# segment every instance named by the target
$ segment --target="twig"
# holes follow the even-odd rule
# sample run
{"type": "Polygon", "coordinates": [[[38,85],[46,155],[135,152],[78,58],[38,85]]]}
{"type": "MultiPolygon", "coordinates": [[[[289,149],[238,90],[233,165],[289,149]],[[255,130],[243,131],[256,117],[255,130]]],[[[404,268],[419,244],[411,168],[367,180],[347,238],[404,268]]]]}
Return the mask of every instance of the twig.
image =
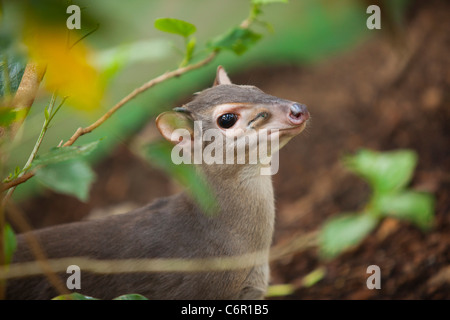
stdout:
{"type": "MultiPolygon", "coordinates": [[[[268,251],[260,251],[234,256],[225,256],[219,257],[183,259],[184,258],[155,258],[133,259],[105,260],[92,259],[87,257],[71,257],[55,259],[48,259],[47,262],[51,268],[57,272],[66,272],[68,265],[77,265],[85,272],[90,272],[102,274],[132,273],[145,272],[200,272],[223,271],[250,268],[256,265],[263,265],[267,260],[268,251]]],[[[6,279],[30,276],[35,276],[41,274],[39,266],[34,262],[28,262],[12,264],[8,268],[0,267],[0,279],[6,279]]]]}
{"type": "Polygon", "coordinates": [[[189,65],[164,74],[147,82],[140,87],[134,90],[120,101],[107,112],[96,121],[88,127],[82,128],[78,128],[74,134],[62,147],[70,146],[81,136],[91,132],[102,124],[124,105],[128,102],[133,99],[140,94],[154,86],[160,83],[172,78],[177,77],[187,72],[192,70],[197,69],[207,64],[212,61],[215,57],[219,51],[214,51],[207,57],[199,62],[195,64],[189,65]]]}
{"type": "MultiPolygon", "coordinates": [[[[33,232],[31,227],[25,218],[23,213],[17,208],[12,203],[8,207],[8,217],[15,225],[23,235],[24,238],[31,250],[33,254],[36,259],[37,268],[47,277],[49,281],[52,285],[59,293],[64,294],[70,293],[51,265],[48,261],[47,257],[41,245],[39,240],[33,232]]],[[[7,267],[8,269],[11,265],[7,267]]]]}
{"type": "Polygon", "coordinates": [[[17,178],[8,182],[2,183],[1,188],[1,192],[5,191],[27,181],[28,180],[35,175],[33,171],[29,171],[17,178]]]}
{"type": "Polygon", "coordinates": [[[271,249],[270,256],[270,262],[277,260],[284,258],[284,257],[292,255],[310,248],[316,247],[318,243],[318,231],[311,231],[311,232],[297,236],[296,236],[287,243],[288,244],[275,246],[271,249]]]}
{"type": "MultiPolygon", "coordinates": [[[[213,60],[219,52],[214,50],[209,56],[195,64],[189,65],[164,74],[147,82],[140,87],[134,90],[115,105],[96,121],[86,128],[78,128],[69,140],[63,144],[63,147],[70,146],[80,137],[83,135],[91,132],[102,124],[124,105],[131,100],[140,94],[154,86],[169,79],[180,76],[183,74],[192,70],[197,69],[207,64],[213,60]]],[[[34,176],[34,172],[29,171],[13,180],[2,184],[1,189],[2,192],[9,189],[14,188],[20,184],[28,180],[34,176]]],[[[7,195],[3,201],[3,206],[11,195],[7,195]]]]}
{"type": "MultiPolygon", "coordinates": [[[[22,177],[30,168],[33,161],[34,160],[41,145],[44,137],[48,129],[50,123],[54,115],[59,109],[63,103],[64,103],[65,99],[61,102],[56,111],[53,114],[53,108],[55,104],[56,100],[56,93],[53,93],[48,109],[48,115],[46,115],[42,129],[31,153],[18,178],[18,179],[22,177]]],[[[12,195],[16,188],[18,184],[10,188],[6,194],[2,202],[2,206],[6,204],[12,195]]],[[[31,175],[35,173],[30,172],[31,175]]]]}

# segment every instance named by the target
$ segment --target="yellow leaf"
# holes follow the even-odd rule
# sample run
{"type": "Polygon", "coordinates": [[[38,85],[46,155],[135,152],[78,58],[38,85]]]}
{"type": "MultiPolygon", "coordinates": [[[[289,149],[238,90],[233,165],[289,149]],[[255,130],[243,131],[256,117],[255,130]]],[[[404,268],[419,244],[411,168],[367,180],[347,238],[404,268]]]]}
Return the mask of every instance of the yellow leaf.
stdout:
{"type": "Polygon", "coordinates": [[[89,49],[82,41],[73,46],[69,42],[69,32],[71,33],[70,40],[74,43],[74,32],[62,26],[52,25],[46,25],[40,21],[29,19],[27,22],[27,27],[25,32],[24,41],[28,48],[30,58],[39,63],[47,65],[47,69],[44,84],[47,90],[52,92],[56,91],[59,96],[69,96],[68,104],[78,109],[87,110],[92,110],[98,108],[103,94],[104,88],[98,72],[95,68],[88,63],[89,49]]]}

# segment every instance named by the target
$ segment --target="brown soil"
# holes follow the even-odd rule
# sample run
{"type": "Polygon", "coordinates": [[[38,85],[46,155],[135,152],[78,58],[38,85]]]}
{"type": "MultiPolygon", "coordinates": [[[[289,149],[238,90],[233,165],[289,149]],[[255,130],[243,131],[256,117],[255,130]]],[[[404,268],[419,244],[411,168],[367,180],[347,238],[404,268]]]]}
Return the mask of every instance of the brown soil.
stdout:
{"type": "MultiPolygon", "coordinates": [[[[418,152],[419,162],[411,187],[415,189],[434,193],[436,197],[435,225],[430,232],[424,233],[406,222],[387,219],[356,248],[331,261],[320,260],[315,248],[304,249],[272,262],[272,284],[292,283],[297,288],[293,294],[282,298],[297,299],[450,299],[450,147],[450,22],[448,15],[450,4],[444,1],[422,1],[410,11],[407,27],[398,34],[404,41],[403,47],[389,35],[379,35],[351,51],[314,66],[305,67],[283,66],[275,68],[258,68],[232,77],[235,82],[252,84],[271,94],[307,104],[312,115],[308,131],[291,141],[280,153],[280,172],[274,176],[277,211],[276,231],[274,241],[275,246],[292,243],[293,239],[318,229],[326,219],[341,212],[356,211],[367,201],[370,191],[366,184],[347,171],[340,164],[341,156],[354,152],[360,148],[370,148],[383,151],[407,147],[418,152]],[[381,267],[381,290],[370,290],[366,288],[367,267],[374,264],[381,267]],[[326,273],[322,280],[307,289],[302,284],[303,277],[318,267],[325,267],[326,273]]],[[[72,198],[48,192],[41,197],[27,201],[21,207],[36,228],[81,219],[94,209],[100,215],[100,209],[124,211],[177,191],[176,187],[160,172],[151,168],[135,156],[125,144],[117,147],[114,153],[97,166],[98,179],[92,190],[90,203],[84,204],[72,198]]]]}

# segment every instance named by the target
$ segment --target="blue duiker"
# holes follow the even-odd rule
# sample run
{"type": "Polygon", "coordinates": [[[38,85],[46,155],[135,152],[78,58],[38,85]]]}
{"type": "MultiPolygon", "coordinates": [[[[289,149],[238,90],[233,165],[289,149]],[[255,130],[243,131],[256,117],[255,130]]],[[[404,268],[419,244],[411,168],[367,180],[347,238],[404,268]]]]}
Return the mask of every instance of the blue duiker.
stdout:
{"type": "MultiPolygon", "coordinates": [[[[161,135],[177,147],[181,148],[198,173],[208,186],[214,199],[211,213],[201,206],[186,192],[160,199],[144,207],[131,212],[95,220],[78,222],[32,231],[40,243],[49,259],[74,257],[74,265],[82,257],[98,260],[174,259],[178,261],[204,261],[205,270],[181,270],[165,270],[149,272],[140,271],[113,273],[107,271],[103,274],[86,270],[80,264],[81,276],[81,289],[70,290],[101,299],[110,299],[128,293],[138,293],[150,299],[260,299],[264,297],[269,279],[269,251],[272,240],[275,216],[273,186],[270,174],[262,174],[262,169],[267,168],[268,162],[280,148],[305,128],[309,115],[307,108],[303,104],[274,97],[253,86],[232,84],[224,69],[219,66],[213,86],[196,94],[192,101],[171,111],[163,113],[155,120],[161,135]],[[246,153],[238,164],[235,152],[240,138],[265,132],[270,143],[277,140],[277,146],[266,148],[268,152],[265,161],[251,161],[248,153],[254,152],[260,143],[244,148],[246,153]],[[214,161],[194,161],[194,147],[198,138],[209,130],[214,130],[214,139],[204,139],[197,144],[202,152],[215,143],[214,161]],[[218,266],[222,258],[227,266],[216,270],[207,264],[210,259],[218,266]],[[232,161],[217,161],[219,155],[232,154],[232,161]],[[215,140],[221,138],[232,143],[222,147],[215,140]],[[201,130],[199,137],[194,137],[196,131],[201,130]]],[[[44,275],[13,278],[7,281],[6,299],[51,299],[58,294],[44,275]]],[[[35,259],[23,235],[19,235],[17,248],[12,264],[31,261],[35,259]]],[[[61,273],[64,283],[69,274],[61,273]]]]}

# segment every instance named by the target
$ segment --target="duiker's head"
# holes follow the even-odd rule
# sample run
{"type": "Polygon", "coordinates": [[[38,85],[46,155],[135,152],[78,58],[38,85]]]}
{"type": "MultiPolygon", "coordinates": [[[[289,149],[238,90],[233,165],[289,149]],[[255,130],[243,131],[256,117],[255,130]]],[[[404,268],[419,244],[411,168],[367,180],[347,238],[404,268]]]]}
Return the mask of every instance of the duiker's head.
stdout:
{"type": "Polygon", "coordinates": [[[267,94],[253,86],[232,84],[224,69],[219,65],[213,87],[198,93],[192,101],[185,105],[159,115],[156,121],[158,129],[166,139],[176,144],[178,148],[183,150],[183,159],[198,164],[236,164],[240,165],[251,164],[260,164],[267,165],[272,155],[292,138],[304,129],[309,118],[309,114],[305,105],[295,102],[278,98],[267,94]]]}

